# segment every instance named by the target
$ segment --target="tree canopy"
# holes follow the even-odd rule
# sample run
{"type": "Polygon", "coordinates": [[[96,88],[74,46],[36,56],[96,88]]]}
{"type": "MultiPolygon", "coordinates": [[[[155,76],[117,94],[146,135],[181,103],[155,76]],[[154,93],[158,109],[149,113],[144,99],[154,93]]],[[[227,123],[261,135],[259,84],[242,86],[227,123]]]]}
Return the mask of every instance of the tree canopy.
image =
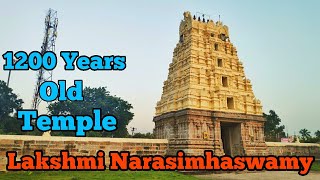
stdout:
{"type": "MultiPolygon", "coordinates": [[[[84,101],[69,101],[71,100],[64,101],[60,101],[50,104],[48,108],[50,114],[57,115],[92,115],[92,108],[100,108],[102,113],[101,116],[108,115],[114,115],[117,119],[117,130],[113,132],[108,132],[104,131],[100,132],[89,131],[86,136],[105,137],[128,137],[128,132],[126,127],[132,119],[134,115],[131,111],[132,107],[133,108],[131,104],[119,97],[110,95],[110,91],[107,91],[105,87],[93,88],[87,87],[83,89],[83,93],[84,101]]],[[[74,136],[74,133],[66,132],[53,132],[50,134],[55,135],[74,136]]]]}
{"type": "Polygon", "coordinates": [[[318,130],[314,133],[315,137],[312,136],[310,131],[308,129],[304,128],[299,131],[299,132],[301,140],[301,142],[310,143],[320,143],[320,130],[318,130]]]}
{"type": "Polygon", "coordinates": [[[305,129],[301,129],[299,132],[301,135],[302,140],[305,141],[310,138],[311,138],[311,132],[308,130],[304,128],[305,129]]]}
{"type": "Polygon", "coordinates": [[[270,110],[268,115],[264,113],[263,116],[264,116],[266,120],[265,125],[265,131],[266,141],[279,141],[280,139],[281,138],[286,136],[285,132],[284,131],[285,127],[284,125],[280,125],[281,121],[280,117],[278,116],[274,110],[270,110]]]}
{"type": "Polygon", "coordinates": [[[0,133],[11,134],[15,134],[21,132],[20,129],[22,122],[17,120],[15,117],[15,113],[17,110],[22,108],[23,100],[18,98],[18,97],[13,91],[11,88],[9,88],[5,82],[0,80],[0,133]]]}
{"type": "Polygon", "coordinates": [[[318,130],[315,132],[315,136],[320,139],[320,130],[318,130]]]}
{"type": "Polygon", "coordinates": [[[142,133],[138,132],[138,133],[133,134],[135,135],[131,135],[128,137],[135,138],[141,138],[150,139],[154,139],[155,138],[154,134],[149,132],[147,133],[142,133]]]}

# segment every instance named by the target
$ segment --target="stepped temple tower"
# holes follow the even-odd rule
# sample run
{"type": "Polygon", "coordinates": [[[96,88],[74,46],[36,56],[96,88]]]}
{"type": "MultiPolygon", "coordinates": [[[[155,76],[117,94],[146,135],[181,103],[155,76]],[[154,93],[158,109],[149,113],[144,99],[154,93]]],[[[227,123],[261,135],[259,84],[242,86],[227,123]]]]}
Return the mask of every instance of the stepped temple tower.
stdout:
{"type": "Polygon", "coordinates": [[[250,80],[245,77],[243,65],[239,60],[236,49],[230,41],[228,27],[220,22],[193,16],[188,12],[184,12],[184,18],[180,24],[179,33],[180,39],[174,50],[172,62],[169,66],[169,72],[167,80],[163,83],[163,92],[160,101],[157,102],[156,111],[156,115],[153,120],[155,124],[154,132],[157,138],[168,139],[169,143],[169,148],[168,155],[174,155],[178,150],[182,150],[188,155],[203,155],[204,150],[211,150],[217,155],[264,155],[267,149],[264,138],[264,119],[262,115],[262,107],[261,103],[254,95],[250,80]]]}

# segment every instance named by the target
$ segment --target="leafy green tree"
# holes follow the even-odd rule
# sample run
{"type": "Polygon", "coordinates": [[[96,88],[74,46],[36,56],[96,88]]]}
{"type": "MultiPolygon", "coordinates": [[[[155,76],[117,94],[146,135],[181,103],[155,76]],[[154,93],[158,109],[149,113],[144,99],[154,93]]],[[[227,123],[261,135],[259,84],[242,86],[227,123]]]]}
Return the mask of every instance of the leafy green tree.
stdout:
{"type": "Polygon", "coordinates": [[[22,99],[18,99],[18,95],[14,94],[12,89],[7,86],[5,82],[0,80],[0,105],[1,103],[0,110],[0,118],[4,116],[7,116],[15,111],[15,110],[23,108],[22,107],[23,102],[22,99]]]}
{"type": "Polygon", "coordinates": [[[310,142],[310,141],[312,137],[311,136],[311,132],[305,128],[303,129],[302,129],[298,132],[300,133],[302,142],[310,142]]]}
{"type": "Polygon", "coordinates": [[[263,113],[263,115],[266,121],[265,124],[265,131],[266,141],[279,141],[281,137],[286,137],[286,135],[284,131],[285,127],[284,125],[280,125],[281,121],[281,120],[277,114],[276,114],[274,110],[270,110],[268,114],[263,113]]]}
{"type": "Polygon", "coordinates": [[[318,130],[314,133],[316,137],[317,138],[320,140],[320,130],[318,130]]]}
{"type": "Polygon", "coordinates": [[[16,134],[21,133],[20,129],[22,124],[22,121],[18,121],[15,117],[15,112],[20,109],[22,109],[23,100],[18,98],[18,97],[13,91],[11,88],[9,88],[5,82],[0,80],[0,133],[5,134],[16,134]]]}
{"type": "Polygon", "coordinates": [[[139,138],[154,139],[155,138],[153,133],[150,133],[150,132],[143,134],[145,133],[139,133],[141,132],[137,133],[136,133],[132,136],[129,137],[134,138],[139,138]]]}
{"type": "MultiPolygon", "coordinates": [[[[132,105],[126,101],[118,97],[110,95],[110,91],[107,91],[105,87],[93,88],[87,87],[83,89],[83,93],[84,101],[69,101],[71,100],[63,101],[59,101],[51,104],[48,108],[50,114],[55,115],[92,115],[92,108],[100,108],[101,110],[102,116],[107,115],[114,115],[117,119],[117,130],[112,132],[103,131],[101,132],[96,132],[92,131],[87,133],[87,136],[102,137],[128,137],[128,132],[126,127],[132,119],[134,115],[131,111],[132,105]]],[[[76,134],[73,132],[53,132],[50,134],[55,135],[73,136],[76,134]]]]}

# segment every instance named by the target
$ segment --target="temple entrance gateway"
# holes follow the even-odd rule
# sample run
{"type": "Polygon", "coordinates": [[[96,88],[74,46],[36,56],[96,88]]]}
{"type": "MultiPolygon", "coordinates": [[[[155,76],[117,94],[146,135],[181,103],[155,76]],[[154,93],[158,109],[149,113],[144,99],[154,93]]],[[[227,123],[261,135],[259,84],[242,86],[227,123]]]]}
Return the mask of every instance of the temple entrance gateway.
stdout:
{"type": "Polygon", "coordinates": [[[236,155],[240,155],[241,153],[242,146],[241,143],[241,124],[239,123],[221,122],[221,136],[223,147],[223,148],[225,155],[235,156],[236,155]]]}

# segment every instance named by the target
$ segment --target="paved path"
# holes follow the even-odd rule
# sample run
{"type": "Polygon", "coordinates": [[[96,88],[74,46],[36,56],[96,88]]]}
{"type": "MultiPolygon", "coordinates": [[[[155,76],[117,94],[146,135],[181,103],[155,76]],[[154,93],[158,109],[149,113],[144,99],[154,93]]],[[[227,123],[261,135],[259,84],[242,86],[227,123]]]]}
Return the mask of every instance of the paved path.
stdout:
{"type": "Polygon", "coordinates": [[[266,171],[262,172],[251,172],[231,173],[214,174],[204,175],[196,175],[194,176],[203,179],[207,179],[228,180],[242,180],[253,179],[274,180],[294,180],[298,179],[309,180],[320,180],[320,172],[309,172],[309,174],[305,176],[301,176],[297,174],[299,173],[295,171],[266,171]]]}

